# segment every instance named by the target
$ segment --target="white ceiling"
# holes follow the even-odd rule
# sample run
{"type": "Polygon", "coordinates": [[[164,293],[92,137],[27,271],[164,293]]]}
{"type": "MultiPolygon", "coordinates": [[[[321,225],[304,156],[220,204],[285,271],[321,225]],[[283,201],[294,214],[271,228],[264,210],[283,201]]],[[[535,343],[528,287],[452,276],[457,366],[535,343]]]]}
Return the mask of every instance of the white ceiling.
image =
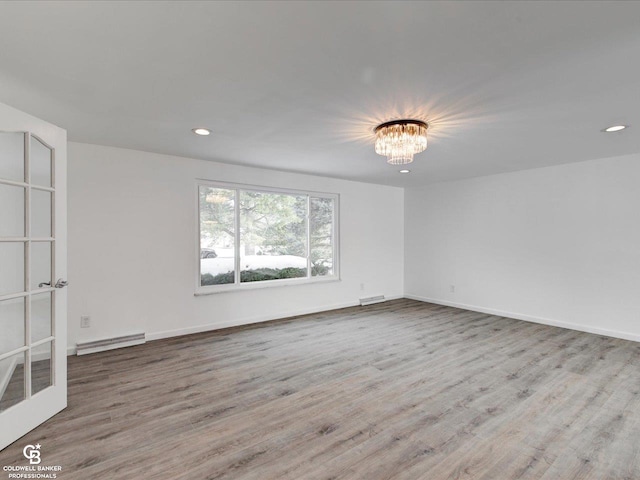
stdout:
{"type": "Polygon", "coordinates": [[[218,161],[404,186],[640,152],[640,2],[184,2],[1,2],[0,7],[0,101],[67,128],[71,141],[109,145],[218,161]],[[429,149],[416,156],[411,175],[401,175],[374,152],[372,129],[380,122],[399,117],[419,118],[430,122],[429,149]],[[600,129],[619,122],[632,126],[623,133],[603,134],[600,129]],[[210,137],[197,137],[189,131],[198,125],[213,129],[210,137]]]}

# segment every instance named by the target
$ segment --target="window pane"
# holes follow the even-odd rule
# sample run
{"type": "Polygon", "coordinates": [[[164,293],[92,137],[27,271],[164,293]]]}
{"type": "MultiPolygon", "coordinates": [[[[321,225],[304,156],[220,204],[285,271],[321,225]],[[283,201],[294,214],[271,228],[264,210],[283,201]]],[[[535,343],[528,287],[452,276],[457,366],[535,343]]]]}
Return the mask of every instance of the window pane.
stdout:
{"type": "Polygon", "coordinates": [[[3,389],[0,390],[0,413],[14,405],[21,402],[25,397],[25,353],[20,353],[4,359],[0,361],[0,379],[3,379],[3,389]]]}
{"type": "Polygon", "coordinates": [[[24,253],[24,242],[0,242],[0,295],[4,295],[21,292],[25,291],[25,275],[24,268],[25,264],[24,253]]]}
{"type": "MultiPolygon", "coordinates": [[[[22,297],[3,301],[0,301],[0,355],[4,354],[21,347],[25,346],[25,299],[22,297]]],[[[2,372],[0,372],[0,381],[2,381],[2,372]]],[[[3,384],[0,383],[0,391],[3,384]]]]}
{"type": "Polygon", "coordinates": [[[35,290],[39,288],[46,288],[51,287],[52,280],[51,275],[52,242],[31,242],[31,286],[31,290],[35,290]]]}
{"type": "Polygon", "coordinates": [[[199,190],[200,216],[200,281],[202,286],[235,283],[235,255],[234,251],[235,231],[235,190],[201,186],[199,190]]]}
{"type": "Polygon", "coordinates": [[[31,137],[30,166],[31,184],[41,185],[49,187],[51,186],[52,155],[52,150],[39,141],[37,138],[31,137]]]}
{"type": "Polygon", "coordinates": [[[52,194],[49,192],[35,189],[31,189],[31,237],[42,238],[52,237],[52,215],[51,211],[52,199],[52,194]]]}
{"type": "Polygon", "coordinates": [[[52,342],[48,342],[31,349],[31,384],[32,394],[35,394],[52,385],[52,342]]]}
{"type": "Polygon", "coordinates": [[[307,257],[306,222],[307,197],[303,195],[295,195],[244,191],[240,191],[240,236],[241,282],[250,282],[305,277],[307,276],[307,257]]]}
{"type": "Polygon", "coordinates": [[[16,133],[0,132],[0,178],[20,182],[24,181],[24,133],[16,133]]]}
{"type": "Polygon", "coordinates": [[[44,339],[52,335],[52,296],[51,292],[34,295],[31,296],[31,341],[34,342],[44,339]]]}
{"type": "Polygon", "coordinates": [[[325,276],[334,274],[333,243],[333,230],[334,200],[330,198],[312,198],[310,200],[310,254],[312,267],[311,272],[312,276],[325,276]]]}
{"type": "Polygon", "coordinates": [[[25,237],[25,189],[22,187],[0,184],[0,237],[25,237]]]}

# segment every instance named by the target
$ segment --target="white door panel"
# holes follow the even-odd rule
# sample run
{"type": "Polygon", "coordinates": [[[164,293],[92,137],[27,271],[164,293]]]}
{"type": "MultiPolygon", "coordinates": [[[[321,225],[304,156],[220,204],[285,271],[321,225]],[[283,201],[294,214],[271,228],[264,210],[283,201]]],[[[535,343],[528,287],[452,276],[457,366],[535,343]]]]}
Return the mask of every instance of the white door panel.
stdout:
{"type": "Polygon", "coordinates": [[[66,238],[66,132],[62,129],[0,103],[0,450],[4,448],[67,406],[66,353],[67,293],[65,288],[55,288],[56,279],[67,279],[66,238]]]}

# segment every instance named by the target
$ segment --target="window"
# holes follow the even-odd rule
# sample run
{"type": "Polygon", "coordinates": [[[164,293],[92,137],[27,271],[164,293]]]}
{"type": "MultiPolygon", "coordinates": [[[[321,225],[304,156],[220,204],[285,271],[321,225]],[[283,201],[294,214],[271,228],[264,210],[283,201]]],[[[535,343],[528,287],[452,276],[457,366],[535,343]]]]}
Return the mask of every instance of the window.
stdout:
{"type": "Polygon", "coordinates": [[[338,275],[337,230],[338,195],[202,182],[198,186],[199,226],[199,261],[197,293],[203,293],[255,286],[276,285],[337,279],[338,275]]]}

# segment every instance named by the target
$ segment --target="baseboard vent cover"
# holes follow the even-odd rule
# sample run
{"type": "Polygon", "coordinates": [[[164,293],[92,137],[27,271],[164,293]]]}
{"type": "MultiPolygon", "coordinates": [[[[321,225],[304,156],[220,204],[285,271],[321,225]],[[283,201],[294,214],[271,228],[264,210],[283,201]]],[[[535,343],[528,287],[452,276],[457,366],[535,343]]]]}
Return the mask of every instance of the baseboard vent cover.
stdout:
{"type": "Polygon", "coordinates": [[[379,303],[386,301],[384,295],[379,295],[377,296],[368,297],[364,298],[360,298],[360,305],[363,306],[379,303]]]}
{"type": "Polygon", "coordinates": [[[82,343],[77,343],[77,356],[93,353],[142,344],[146,343],[145,333],[139,333],[130,335],[82,343]]]}

